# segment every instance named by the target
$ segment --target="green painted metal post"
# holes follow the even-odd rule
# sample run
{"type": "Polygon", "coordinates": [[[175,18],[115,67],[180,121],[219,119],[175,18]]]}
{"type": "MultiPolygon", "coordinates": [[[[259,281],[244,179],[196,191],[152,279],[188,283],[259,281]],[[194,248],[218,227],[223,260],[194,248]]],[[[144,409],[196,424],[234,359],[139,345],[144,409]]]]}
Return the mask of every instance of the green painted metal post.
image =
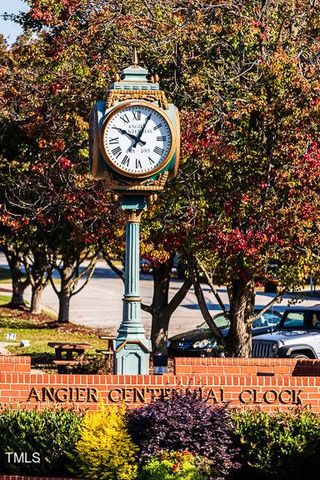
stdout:
{"type": "Polygon", "coordinates": [[[114,361],[114,373],[119,374],[149,374],[149,353],[151,349],[151,345],[150,340],[146,339],[144,329],[141,320],[141,301],[139,287],[140,255],[139,251],[140,221],[141,215],[147,206],[145,197],[135,196],[128,197],[124,196],[121,203],[121,208],[125,210],[127,218],[126,231],[125,283],[125,290],[123,300],[123,313],[122,322],[119,328],[117,337],[114,343],[115,352],[114,361]]]}

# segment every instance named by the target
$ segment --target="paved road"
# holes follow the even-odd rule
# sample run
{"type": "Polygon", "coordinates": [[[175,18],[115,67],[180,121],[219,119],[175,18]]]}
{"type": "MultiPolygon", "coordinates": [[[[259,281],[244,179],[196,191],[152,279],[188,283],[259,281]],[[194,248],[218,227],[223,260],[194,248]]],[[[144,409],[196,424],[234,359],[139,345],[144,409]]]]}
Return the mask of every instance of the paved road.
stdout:
{"type": "MultiPolygon", "coordinates": [[[[70,316],[71,321],[78,324],[99,328],[108,328],[115,334],[121,320],[123,287],[122,281],[116,275],[103,261],[99,261],[94,276],[83,290],[71,299],[70,316]]],[[[193,328],[203,322],[193,290],[191,289],[185,299],[172,316],[169,333],[171,335],[193,328]]],[[[152,299],[152,274],[142,274],[140,284],[141,296],[144,303],[150,304],[152,299]]],[[[44,306],[58,312],[58,298],[50,285],[44,290],[43,301],[44,306]]],[[[213,314],[221,310],[208,288],[204,287],[206,300],[213,314]]],[[[273,294],[266,294],[258,292],[256,299],[256,306],[260,307],[269,302],[273,294]]],[[[142,311],[142,318],[147,334],[150,334],[151,322],[151,315],[142,311]]],[[[171,283],[170,294],[172,297],[181,285],[181,281],[173,279],[171,283]]],[[[282,312],[288,304],[289,296],[273,308],[282,312]]],[[[223,301],[228,305],[226,289],[222,287],[218,289],[223,301]]],[[[8,267],[4,256],[0,253],[0,267],[8,267]]],[[[305,300],[303,305],[313,305],[316,300],[305,300]]],[[[26,293],[26,298],[30,300],[30,289],[26,293]]],[[[2,287],[9,288],[9,286],[0,285],[2,287]]]]}

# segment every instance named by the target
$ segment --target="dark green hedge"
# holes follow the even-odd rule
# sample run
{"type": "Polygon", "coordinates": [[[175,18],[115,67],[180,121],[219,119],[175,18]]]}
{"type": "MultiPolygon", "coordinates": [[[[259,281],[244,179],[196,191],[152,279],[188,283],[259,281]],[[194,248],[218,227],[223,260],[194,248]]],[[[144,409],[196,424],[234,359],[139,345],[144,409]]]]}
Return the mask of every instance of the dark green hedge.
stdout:
{"type": "Polygon", "coordinates": [[[0,415],[0,473],[23,474],[67,475],[70,462],[68,452],[72,451],[79,436],[78,426],[81,421],[81,416],[72,411],[60,409],[40,412],[36,411],[14,410],[6,409],[0,415]],[[24,462],[19,462],[19,456],[24,455],[24,462]],[[8,456],[8,452],[16,452],[16,459],[12,454],[8,456]],[[41,462],[36,463],[39,457],[41,462]]]}
{"type": "Polygon", "coordinates": [[[242,450],[243,464],[242,472],[234,478],[262,480],[316,480],[320,475],[320,416],[306,409],[297,409],[292,411],[269,414],[258,410],[234,411],[232,416],[235,423],[235,437],[242,450]]]}

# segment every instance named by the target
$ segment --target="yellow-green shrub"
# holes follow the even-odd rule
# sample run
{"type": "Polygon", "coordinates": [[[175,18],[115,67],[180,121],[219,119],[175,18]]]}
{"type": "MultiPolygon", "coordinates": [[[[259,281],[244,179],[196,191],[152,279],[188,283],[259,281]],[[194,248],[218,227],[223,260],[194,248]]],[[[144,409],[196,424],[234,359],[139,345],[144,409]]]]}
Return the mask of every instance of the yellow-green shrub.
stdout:
{"type": "Polygon", "coordinates": [[[126,426],[126,411],[125,406],[118,407],[112,406],[106,407],[103,403],[99,403],[99,411],[86,413],[80,426],[80,438],[76,444],[74,460],[76,461],[76,465],[77,475],[81,474],[85,478],[92,480],[136,480],[138,467],[135,457],[137,449],[128,432],[126,426]]]}

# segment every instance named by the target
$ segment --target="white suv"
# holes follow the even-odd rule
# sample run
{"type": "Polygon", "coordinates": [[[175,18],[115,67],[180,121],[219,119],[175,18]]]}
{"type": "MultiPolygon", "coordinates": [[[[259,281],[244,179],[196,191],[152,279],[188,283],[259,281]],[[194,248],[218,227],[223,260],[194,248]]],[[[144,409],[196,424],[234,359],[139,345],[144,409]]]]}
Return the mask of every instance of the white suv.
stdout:
{"type": "Polygon", "coordinates": [[[271,333],[255,336],[252,340],[253,347],[252,352],[252,357],[259,358],[267,358],[271,357],[286,358],[290,357],[303,358],[320,358],[320,305],[316,305],[312,307],[293,307],[286,310],[276,330],[271,333]]]}

